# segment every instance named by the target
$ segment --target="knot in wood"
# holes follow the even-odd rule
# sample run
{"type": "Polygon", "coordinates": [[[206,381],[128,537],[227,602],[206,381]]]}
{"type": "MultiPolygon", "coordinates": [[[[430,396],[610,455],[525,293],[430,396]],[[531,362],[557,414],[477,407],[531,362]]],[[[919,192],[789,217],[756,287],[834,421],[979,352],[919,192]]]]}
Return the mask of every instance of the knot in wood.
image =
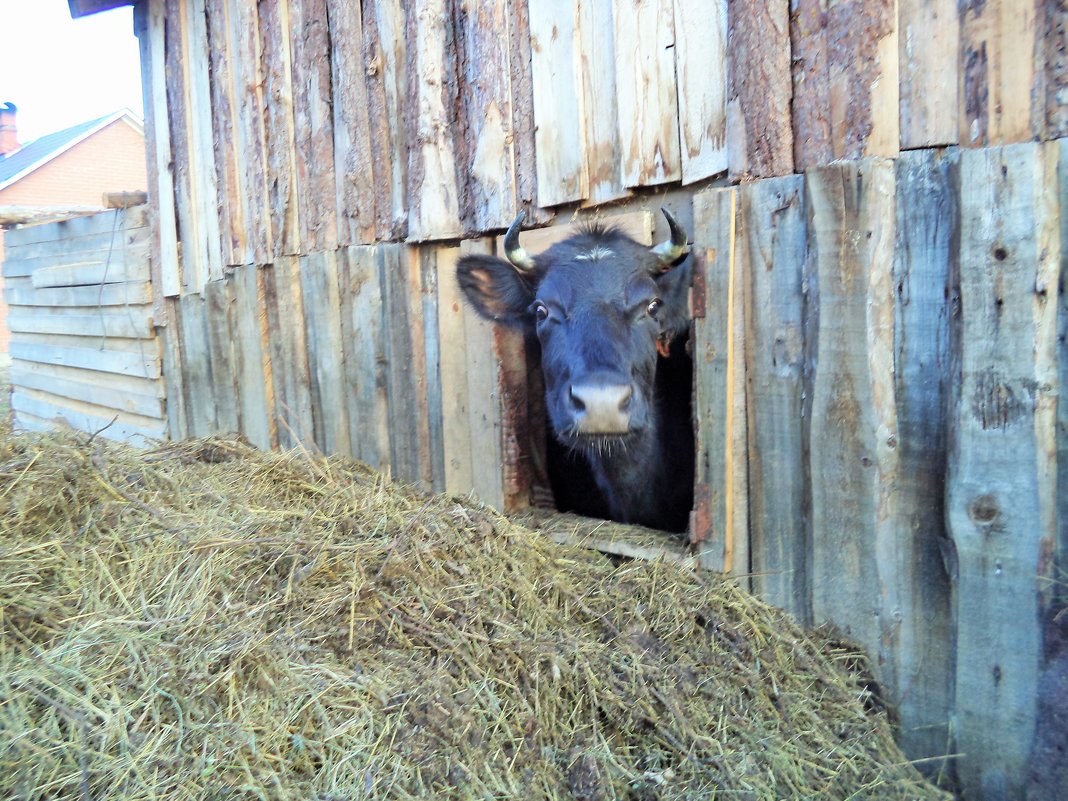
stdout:
{"type": "Polygon", "coordinates": [[[993,523],[1000,515],[1000,507],[995,497],[990,494],[985,494],[974,499],[969,505],[968,510],[969,518],[974,522],[981,525],[988,525],[993,523]]]}

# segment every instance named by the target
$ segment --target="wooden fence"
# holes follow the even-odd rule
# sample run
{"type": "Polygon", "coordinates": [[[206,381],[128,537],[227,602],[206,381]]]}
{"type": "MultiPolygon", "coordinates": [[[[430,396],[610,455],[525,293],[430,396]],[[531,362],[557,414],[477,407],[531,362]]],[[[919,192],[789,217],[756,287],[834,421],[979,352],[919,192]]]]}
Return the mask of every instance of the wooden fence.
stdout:
{"type": "Polygon", "coordinates": [[[151,311],[152,292],[148,262],[149,231],[144,206],[7,231],[5,239],[4,296],[10,308],[12,405],[17,425],[29,429],[49,428],[57,418],[78,429],[113,438],[140,441],[165,436],[166,428],[160,353],[151,311]]]}

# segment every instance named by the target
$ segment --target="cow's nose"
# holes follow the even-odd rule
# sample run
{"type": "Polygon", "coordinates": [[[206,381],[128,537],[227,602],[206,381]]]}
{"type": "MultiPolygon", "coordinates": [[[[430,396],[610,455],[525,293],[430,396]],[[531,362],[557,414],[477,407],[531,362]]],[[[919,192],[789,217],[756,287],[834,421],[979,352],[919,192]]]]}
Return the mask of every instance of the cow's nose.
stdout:
{"type": "Polygon", "coordinates": [[[633,396],[633,386],[628,384],[595,384],[591,383],[570,386],[570,398],[575,427],[579,434],[626,434],[630,427],[630,409],[633,396]]]}

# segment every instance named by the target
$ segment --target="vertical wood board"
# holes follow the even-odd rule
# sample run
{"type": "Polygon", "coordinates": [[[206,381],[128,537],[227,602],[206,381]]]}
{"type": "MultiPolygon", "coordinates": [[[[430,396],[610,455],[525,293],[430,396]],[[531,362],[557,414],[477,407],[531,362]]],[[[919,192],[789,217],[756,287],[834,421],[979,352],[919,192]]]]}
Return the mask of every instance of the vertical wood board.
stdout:
{"type": "Polygon", "coordinates": [[[232,275],[234,303],[234,334],[236,365],[241,432],[259,449],[268,450],[279,445],[274,415],[274,385],[266,325],[266,312],[263,283],[260,276],[261,268],[255,265],[239,266],[232,275]]]}
{"type": "Polygon", "coordinates": [[[898,0],[900,87],[900,145],[902,150],[933,146],[957,144],[959,135],[958,113],[960,108],[957,97],[959,82],[960,25],[957,0],[898,0]]]}
{"type": "Polygon", "coordinates": [[[674,48],[677,101],[681,156],[681,178],[684,185],[714,176],[727,170],[726,117],[727,75],[727,0],[674,0],[674,48]]]}
{"type": "Polygon", "coordinates": [[[278,442],[283,448],[302,446],[311,450],[314,446],[315,438],[310,387],[311,379],[308,357],[307,336],[298,257],[282,257],[263,270],[263,289],[269,354],[274,392],[273,425],[278,433],[278,442]]]}

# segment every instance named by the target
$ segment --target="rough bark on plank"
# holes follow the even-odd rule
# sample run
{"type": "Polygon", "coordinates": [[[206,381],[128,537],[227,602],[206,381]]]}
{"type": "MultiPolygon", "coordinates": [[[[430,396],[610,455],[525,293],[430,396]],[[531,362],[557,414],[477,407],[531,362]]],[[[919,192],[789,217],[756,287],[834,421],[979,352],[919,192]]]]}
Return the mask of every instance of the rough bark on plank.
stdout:
{"type": "MultiPolygon", "coordinates": [[[[727,0],[674,0],[674,50],[681,157],[681,175],[683,185],[719,174],[727,170],[726,114],[728,57],[726,46],[728,33],[727,0]]],[[[765,93],[760,105],[766,106],[770,100],[765,93]]],[[[732,52],[732,60],[738,57],[732,52]]]]}
{"type": "Polygon", "coordinates": [[[290,0],[290,26],[288,31],[292,56],[296,183],[301,246],[302,252],[333,250],[337,247],[337,212],[334,155],[332,56],[327,0],[290,0]]]}
{"type": "Polygon", "coordinates": [[[404,8],[399,0],[365,0],[363,4],[364,58],[368,84],[368,112],[373,163],[383,168],[371,174],[374,184],[376,235],[378,240],[393,240],[406,238],[408,230],[408,147],[406,119],[410,102],[408,83],[409,61],[404,8]]]}
{"type": "Polygon", "coordinates": [[[807,588],[809,542],[806,455],[802,426],[804,397],[810,390],[806,383],[803,276],[808,253],[803,177],[791,176],[742,185],[740,190],[737,229],[737,256],[745,265],[747,288],[745,308],[746,372],[748,379],[749,486],[752,584],[755,594],[804,621],[812,621],[807,588]]]}
{"type": "Polygon", "coordinates": [[[617,90],[623,158],[622,167],[624,185],[629,187],[657,185],[681,179],[679,120],[674,57],[675,35],[671,3],[666,0],[613,0],[617,90]]]}
{"type": "Polygon", "coordinates": [[[694,251],[694,302],[702,311],[695,316],[693,354],[695,374],[694,416],[696,427],[695,509],[690,527],[702,568],[718,571],[730,571],[729,554],[732,548],[727,530],[727,455],[731,433],[727,426],[725,412],[731,401],[727,364],[730,334],[728,326],[729,289],[737,189],[711,189],[695,194],[693,203],[694,223],[694,241],[706,245],[694,251]]]}
{"type": "MultiPolygon", "coordinates": [[[[240,429],[253,445],[264,451],[277,446],[278,440],[273,413],[274,405],[274,384],[268,342],[264,296],[264,285],[261,279],[262,268],[255,265],[247,265],[236,268],[232,277],[234,302],[234,352],[236,359],[237,397],[240,413],[240,429]]],[[[329,309],[320,308],[320,314],[325,317],[329,309]]]]}
{"type": "Polygon", "coordinates": [[[270,258],[301,254],[296,177],[296,140],[292,75],[292,55],[289,38],[291,0],[275,0],[259,5],[260,60],[259,73],[265,95],[264,102],[265,146],[268,196],[271,224],[270,258]]]}
{"type": "Polygon", "coordinates": [[[1034,101],[1044,104],[1044,98],[1033,98],[1036,81],[1041,78],[1042,66],[1035,63],[1036,55],[1041,56],[1042,49],[1036,46],[1036,0],[964,0],[960,3],[961,59],[959,70],[960,84],[959,141],[961,145],[973,147],[1027,141],[1032,135],[1034,101]]]}
{"type": "Polygon", "coordinates": [[[727,4],[728,29],[727,48],[730,57],[726,59],[728,74],[726,129],[729,176],[733,181],[785,175],[794,172],[793,133],[790,114],[793,89],[791,79],[790,8],[788,0],[779,0],[773,3],[747,2],[731,2],[727,4]]]}
{"type": "Polygon", "coordinates": [[[373,158],[367,69],[364,62],[365,36],[360,5],[346,0],[327,0],[330,36],[333,97],[333,150],[338,242],[342,245],[372,243],[375,239],[375,194],[380,182],[382,203],[387,205],[390,198],[389,184],[381,180],[383,175],[390,175],[390,162],[378,162],[373,158]]]}
{"type": "Polygon", "coordinates": [[[459,210],[457,161],[454,152],[453,137],[457,127],[457,72],[455,42],[449,19],[447,0],[420,0],[407,10],[405,30],[407,41],[413,44],[409,52],[408,97],[412,99],[407,111],[406,125],[408,149],[409,242],[456,238],[461,234],[459,210]]]}
{"type": "Polygon", "coordinates": [[[176,189],[173,154],[169,124],[170,110],[167,97],[165,38],[165,0],[149,0],[146,13],[146,27],[141,43],[146,105],[146,140],[151,140],[148,169],[148,175],[152,191],[150,209],[153,237],[154,282],[160,298],[177,296],[182,283],[175,212],[176,189]]]}
{"type": "Polygon", "coordinates": [[[897,645],[898,682],[895,693],[901,721],[901,746],[910,758],[926,760],[917,766],[932,778],[950,769],[947,759],[933,759],[945,755],[951,739],[953,618],[950,580],[942,555],[948,544],[945,529],[945,479],[948,459],[946,434],[949,390],[953,375],[951,359],[951,328],[959,293],[959,150],[903,151],[896,163],[896,238],[893,270],[896,293],[895,367],[898,431],[898,533],[906,559],[899,567],[908,589],[901,594],[901,627],[897,645]]]}
{"type": "Polygon", "coordinates": [[[316,253],[300,258],[300,272],[307,339],[312,417],[316,444],[324,453],[352,455],[344,391],[343,345],[341,339],[341,307],[336,260],[333,253],[316,253]]]}
{"type": "Polygon", "coordinates": [[[532,68],[532,55],[528,0],[510,0],[509,13],[507,17],[507,37],[509,57],[513,142],[516,169],[515,178],[515,188],[518,210],[525,212],[527,224],[543,224],[552,220],[552,214],[538,206],[535,134],[535,121],[533,103],[532,68]]]}
{"type": "Polygon", "coordinates": [[[614,40],[611,4],[594,0],[578,0],[578,76],[581,86],[583,138],[588,180],[588,191],[585,205],[592,206],[624,198],[632,193],[622,185],[621,163],[622,149],[619,132],[619,117],[616,86],[614,40]]]}
{"type": "Polygon", "coordinates": [[[387,381],[387,361],[384,341],[386,322],[384,318],[383,295],[377,248],[362,246],[341,249],[337,255],[341,305],[341,325],[346,403],[353,457],[369,464],[386,473],[390,471],[389,403],[387,381]]]}
{"type": "Polygon", "coordinates": [[[854,159],[869,155],[895,156],[899,148],[899,102],[896,0],[848,0],[830,5],[820,0],[796,0],[792,5],[791,35],[793,66],[794,168],[799,171],[840,159],[854,159]]]}
{"type": "Polygon", "coordinates": [[[950,459],[947,481],[947,522],[959,565],[956,593],[955,725],[958,774],[966,797],[1001,798],[1022,797],[1035,722],[1037,685],[1042,646],[1042,604],[1056,533],[1055,458],[1057,284],[1061,255],[1056,206],[1056,147],[1027,143],[995,148],[966,149],[961,154],[960,324],[954,347],[960,381],[951,406],[950,459]]]}
{"type": "Polygon", "coordinates": [[[298,257],[283,257],[263,270],[262,276],[272,377],[274,384],[274,425],[278,432],[278,442],[283,447],[303,447],[310,450],[314,448],[314,429],[310,388],[311,383],[300,269],[298,257]]]}
{"type": "Polygon", "coordinates": [[[902,150],[954,144],[959,141],[959,105],[957,100],[960,39],[960,26],[956,0],[898,0],[900,85],[900,145],[902,150]]]}
{"type": "Polygon", "coordinates": [[[893,362],[895,301],[891,273],[895,223],[893,162],[869,159],[819,168],[806,173],[806,202],[812,260],[807,282],[816,284],[818,297],[810,292],[806,324],[815,341],[815,370],[809,426],[809,468],[811,473],[812,535],[811,587],[814,622],[832,621],[871,654],[877,678],[889,687],[898,687],[895,653],[901,625],[894,612],[901,608],[901,594],[907,590],[909,549],[900,541],[897,485],[900,473],[893,362]]]}
{"type": "Polygon", "coordinates": [[[573,0],[550,0],[530,7],[530,38],[531,44],[533,105],[535,128],[538,203],[543,206],[553,206],[585,199],[589,192],[589,186],[583,125],[584,115],[580,74],[577,2],[573,0]]]}
{"type": "Polygon", "coordinates": [[[502,48],[501,37],[506,28],[505,17],[509,10],[509,0],[460,0],[453,7],[458,56],[457,80],[468,90],[460,93],[456,150],[460,170],[459,201],[464,235],[468,236],[507,227],[516,215],[515,174],[508,48],[502,48]]]}
{"type": "Polygon", "coordinates": [[[246,202],[243,182],[242,156],[238,134],[239,120],[238,115],[239,102],[235,76],[237,67],[229,36],[231,8],[229,0],[206,0],[207,29],[210,43],[211,105],[215,165],[218,185],[220,239],[222,257],[226,265],[252,263],[253,255],[248,244],[247,225],[244,214],[246,202]]]}
{"type": "Polygon", "coordinates": [[[1042,3],[1039,20],[1039,39],[1042,50],[1041,61],[1044,71],[1041,78],[1042,90],[1039,97],[1045,99],[1036,106],[1041,109],[1042,117],[1034,127],[1038,138],[1049,140],[1068,136],[1068,3],[1063,0],[1046,0],[1042,3]]]}

